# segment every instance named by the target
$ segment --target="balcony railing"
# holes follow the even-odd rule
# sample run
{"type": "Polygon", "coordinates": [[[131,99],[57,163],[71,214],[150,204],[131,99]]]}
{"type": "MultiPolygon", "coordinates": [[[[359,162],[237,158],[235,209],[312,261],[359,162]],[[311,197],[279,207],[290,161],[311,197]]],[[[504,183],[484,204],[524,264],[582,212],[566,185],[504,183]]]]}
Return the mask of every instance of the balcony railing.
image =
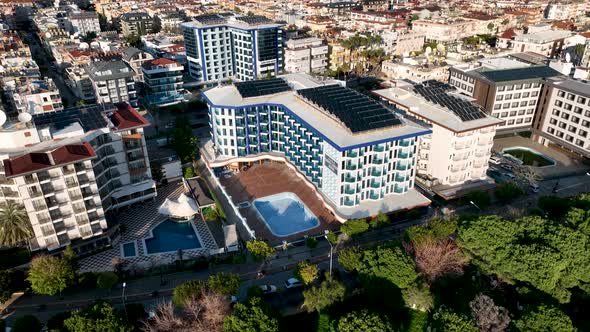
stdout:
{"type": "Polygon", "coordinates": [[[352,171],[357,170],[357,165],[348,164],[345,166],[346,170],[350,170],[352,171]]]}
{"type": "Polygon", "coordinates": [[[356,192],[355,188],[346,187],[344,191],[347,194],[352,195],[350,194],[355,194],[356,192]]]}

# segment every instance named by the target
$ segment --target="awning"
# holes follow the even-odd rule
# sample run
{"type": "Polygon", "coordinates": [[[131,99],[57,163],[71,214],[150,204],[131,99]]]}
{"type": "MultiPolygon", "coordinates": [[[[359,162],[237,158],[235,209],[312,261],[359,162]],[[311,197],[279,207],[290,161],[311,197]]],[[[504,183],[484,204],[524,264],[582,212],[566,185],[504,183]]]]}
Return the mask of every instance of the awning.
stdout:
{"type": "Polygon", "coordinates": [[[191,198],[184,194],[181,194],[177,200],[173,200],[169,198],[166,199],[163,204],[159,207],[158,212],[161,214],[169,216],[185,218],[190,218],[199,213],[199,208],[197,203],[191,198]]]}

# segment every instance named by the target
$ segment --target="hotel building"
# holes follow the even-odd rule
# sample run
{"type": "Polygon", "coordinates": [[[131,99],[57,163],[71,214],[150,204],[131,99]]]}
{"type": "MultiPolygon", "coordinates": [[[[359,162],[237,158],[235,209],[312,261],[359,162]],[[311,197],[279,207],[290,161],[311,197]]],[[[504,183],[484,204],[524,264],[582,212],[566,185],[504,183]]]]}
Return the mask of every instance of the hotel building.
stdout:
{"type": "Polygon", "coordinates": [[[240,81],[252,80],[276,75],[282,71],[284,63],[282,50],[283,45],[281,24],[277,24],[262,16],[224,16],[217,14],[197,16],[193,21],[182,24],[189,74],[203,85],[231,79],[236,79],[240,81]]]}
{"type": "Polygon", "coordinates": [[[182,93],[183,87],[182,72],[184,67],[175,61],[163,57],[158,59],[150,60],[143,63],[141,69],[143,74],[145,85],[145,99],[148,104],[153,104],[162,107],[177,104],[183,101],[184,97],[182,93]]]}
{"type": "Polygon", "coordinates": [[[419,137],[417,169],[417,180],[441,196],[448,199],[456,197],[464,191],[487,184],[490,180],[486,174],[496,129],[503,121],[485,114],[479,105],[472,102],[470,98],[457,94],[455,89],[451,86],[437,81],[426,81],[415,85],[407,84],[392,88],[374,91],[374,94],[405,112],[406,116],[429,125],[433,133],[419,137]]]}
{"type": "MultiPolygon", "coordinates": [[[[29,241],[31,250],[57,250],[69,245],[79,253],[88,252],[108,244],[118,236],[118,226],[109,223],[107,219],[110,212],[127,205],[152,198],[156,195],[142,128],[149,124],[140,114],[126,103],[115,105],[96,105],[32,115],[32,120],[24,122],[9,121],[0,126],[0,139],[3,143],[0,149],[0,204],[11,202],[24,205],[34,232],[34,238],[29,241]]],[[[28,120],[21,116],[20,120],[28,120]]]]}
{"type": "Polygon", "coordinates": [[[590,84],[586,81],[581,81],[567,78],[569,79],[548,79],[545,83],[540,96],[539,109],[538,115],[534,122],[533,133],[533,139],[542,144],[547,145],[555,145],[588,158],[590,157],[590,84]]]}
{"type": "Polygon", "coordinates": [[[341,221],[353,218],[362,218],[378,214],[430,204],[428,200],[414,189],[416,170],[418,138],[430,134],[431,130],[399,116],[392,110],[366,96],[333,82],[317,81],[305,74],[289,74],[279,78],[238,83],[214,88],[203,93],[209,105],[211,140],[204,150],[204,155],[210,167],[238,166],[243,163],[266,159],[286,162],[299,176],[305,179],[330,211],[341,221]]]}

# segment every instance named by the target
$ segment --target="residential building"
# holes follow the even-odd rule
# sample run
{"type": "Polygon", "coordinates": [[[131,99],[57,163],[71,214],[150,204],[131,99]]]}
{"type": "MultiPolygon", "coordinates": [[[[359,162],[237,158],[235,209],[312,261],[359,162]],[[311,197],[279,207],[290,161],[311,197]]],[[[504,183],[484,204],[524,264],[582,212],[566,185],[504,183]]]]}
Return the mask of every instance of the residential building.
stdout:
{"type": "Polygon", "coordinates": [[[35,236],[30,242],[30,250],[60,250],[69,244],[77,252],[84,253],[109,244],[119,235],[118,226],[107,221],[108,216],[117,209],[135,202],[153,198],[155,194],[155,185],[152,179],[142,128],[150,124],[127,104],[97,105],[32,115],[32,121],[19,122],[10,120],[0,128],[0,158],[3,167],[0,167],[0,203],[9,201],[24,205],[35,236]]]}
{"type": "Polygon", "coordinates": [[[450,43],[455,42],[464,38],[472,36],[478,33],[478,22],[474,20],[459,18],[455,19],[418,20],[412,21],[412,32],[424,35],[427,42],[430,41],[444,43],[450,43]]]}
{"type": "Polygon", "coordinates": [[[152,32],[153,26],[153,20],[147,13],[143,12],[128,12],[130,13],[125,13],[120,16],[120,21],[122,32],[124,36],[128,36],[132,35],[141,36],[152,32]]]}
{"type": "Polygon", "coordinates": [[[65,69],[65,80],[66,84],[70,87],[75,96],[79,98],[88,103],[92,103],[96,100],[94,88],[92,82],[88,73],[83,67],[79,66],[73,66],[65,69]]]}
{"type": "Polygon", "coordinates": [[[122,60],[126,63],[132,68],[135,73],[135,77],[134,78],[135,82],[143,82],[143,73],[141,67],[144,62],[154,59],[154,57],[149,53],[134,47],[125,47],[119,50],[122,52],[122,60]]]}
{"type": "Polygon", "coordinates": [[[210,167],[222,167],[228,165],[240,167],[242,163],[266,159],[286,162],[302,178],[306,180],[310,188],[339,221],[343,221],[429,204],[428,200],[414,189],[417,143],[420,136],[431,134],[430,130],[398,115],[390,109],[369,97],[330,81],[317,81],[306,74],[288,74],[279,78],[237,83],[207,90],[203,94],[209,105],[211,137],[204,150],[204,157],[210,167]]]}
{"type": "Polygon", "coordinates": [[[382,72],[390,79],[405,79],[417,82],[432,80],[447,81],[449,67],[446,63],[442,64],[427,63],[428,59],[421,57],[415,58],[404,58],[401,60],[387,60],[382,62],[382,72]]]}
{"type": "Polygon", "coordinates": [[[161,12],[156,15],[155,19],[158,23],[160,27],[161,31],[168,32],[180,32],[180,24],[184,21],[180,13],[176,11],[168,11],[166,12],[161,12]]]}
{"type": "Polygon", "coordinates": [[[59,91],[51,78],[45,79],[26,79],[22,80],[18,79],[12,81],[6,82],[3,88],[9,104],[11,113],[39,113],[56,111],[63,109],[61,98],[59,91]]]}
{"type": "Polygon", "coordinates": [[[179,103],[183,100],[182,87],[183,85],[182,74],[184,67],[175,61],[163,58],[146,61],[142,65],[142,70],[145,82],[145,97],[147,105],[167,106],[179,103]]]}
{"type": "Polygon", "coordinates": [[[558,72],[545,65],[529,65],[518,61],[505,58],[496,59],[484,59],[477,65],[471,64],[454,66],[449,69],[450,73],[449,84],[454,86],[461,93],[474,98],[476,102],[484,108],[486,113],[506,121],[497,129],[501,132],[531,130],[543,81],[546,78],[560,76],[558,72]]]}
{"type": "Polygon", "coordinates": [[[444,198],[450,199],[462,194],[471,189],[479,188],[483,185],[489,185],[490,181],[486,174],[496,128],[503,121],[494,117],[487,115],[481,107],[471,101],[471,99],[457,93],[455,88],[447,84],[436,81],[425,81],[419,84],[401,84],[393,88],[374,91],[374,94],[405,112],[406,116],[428,124],[433,132],[428,135],[420,136],[418,145],[417,180],[444,198]]]}
{"type": "Polygon", "coordinates": [[[85,11],[83,12],[75,12],[70,14],[67,18],[67,30],[73,33],[77,33],[81,36],[85,36],[89,33],[94,33],[98,36],[101,31],[97,13],[95,12],[85,11]]]}
{"type": "Polygon", "coordinates": [[[557,146],[590,159],[590,82],[566,78],[551,78],[546,80],[540,98],[539,108],[533,129],[533,139],[547,146],[557,146]]]}
{"type": "Polygon", "coordinates": [[[515,36],[513,42],[513,50],[516,52],[534,52],[551,58],[560,55],[563,47],[565,39],[573,35],[572,32],[560,30],[550,30],[532,33],[515,36]]]}
{"type": "Polygon", "coordinates": [[[197,16],[193,21],[182,24],[189,72],[192,77],[202,84],[216,83],[223,80],[234,79],[241,81],[251,80],[263,77],[275,76],[282,71],[284,66],[283,55],[282,24],[277,24],[262,16],[224,16],[216,14],[197,16]]]}
{"type": "Polygon", "coordinates": [[[285,71],[292,73],[302,72],[309,73],[321,73],[326,71],[328,63],[328,45],[325,44],[322,39],[306,36],[302,36],[289,39],[286,43],[286,47],[284,51],[285,55],[285,71]]]}
{"type": "Polygon", "coordinates": [[[95,61],[84,68],[91,79],[95,94],[97,103],[110,103],[127,102],[136,108],[138,102],[135,83],[134,79],[135,73],[131,66],[121,60],[112,60],[110,61],[95,61]]]}
{"type": "Polygon", "coordinates": [[[350,68],[354,68],[354,65],[362,59],[361,53],[364,48],[362,46],[358,49],[350,50],[344,47],[339,43],[331,43],[329,49],[330,50],[329,57],[329,70],[336,71],[346,65],[350,67],[350,68]]]}

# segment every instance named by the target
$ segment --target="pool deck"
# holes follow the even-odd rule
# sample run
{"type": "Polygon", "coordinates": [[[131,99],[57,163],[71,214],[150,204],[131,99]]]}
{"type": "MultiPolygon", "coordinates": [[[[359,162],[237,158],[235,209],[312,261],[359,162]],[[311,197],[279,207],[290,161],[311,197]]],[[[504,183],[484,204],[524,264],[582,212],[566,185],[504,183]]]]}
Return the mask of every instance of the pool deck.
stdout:
{"type": "MultiPolygon", "coordinates": [[[[166,198],[176,199],[185,191],[181,182],[174,182],[165,186],[158,188],[158,196],[153,200],[149,200],[117,213],[117,217],[125,229],[117,243],[113,244],[113,248],[97,254],[81,259],[80,264],[80,272],[97,271],[113,271],[113,259],[118,258],[124,259],[126,269],[145,269],[161,263],[170,263],[179,258],[176,253],[146,254],[144,246],[144,238],[150,237],[150,230],[168,217],[158,213],[158,208],[166,198]],[[122,245],[134,241],[136,249],[136,257],[123,258],[122,245]]],[[[209,250],[215,250],[219,248],[207,224],[200,219],[193,220],[202,248],[187,250],[183,250],[183,258],[190,258],[209,254],[209,250]]]]}
{"type": "Polygon", "coordinates": [[[272,245],[279,245],[284,241],[293,241],[301,238],[305,235],[312,235],[323,234],[325,229],[332,230],[338,229],[340,224],[318,199],[304,180],[300,178],[290,169],[286,165],[279,163],[266,163],[252,166],[246,171],[237,173],[230,176],[220,176],[220,181],[231,197],[234,204],[238,204],[245,201],[251,201],[255,199],[284,192],[292,192],[313,212],[320,222],[319,226],[313,229],[284,237],[277,237],[272,234],[253,206],[239,210],[242,215],[246,219],[248,224],[255,232],[257,238],[267,240],[272,245]]]}

